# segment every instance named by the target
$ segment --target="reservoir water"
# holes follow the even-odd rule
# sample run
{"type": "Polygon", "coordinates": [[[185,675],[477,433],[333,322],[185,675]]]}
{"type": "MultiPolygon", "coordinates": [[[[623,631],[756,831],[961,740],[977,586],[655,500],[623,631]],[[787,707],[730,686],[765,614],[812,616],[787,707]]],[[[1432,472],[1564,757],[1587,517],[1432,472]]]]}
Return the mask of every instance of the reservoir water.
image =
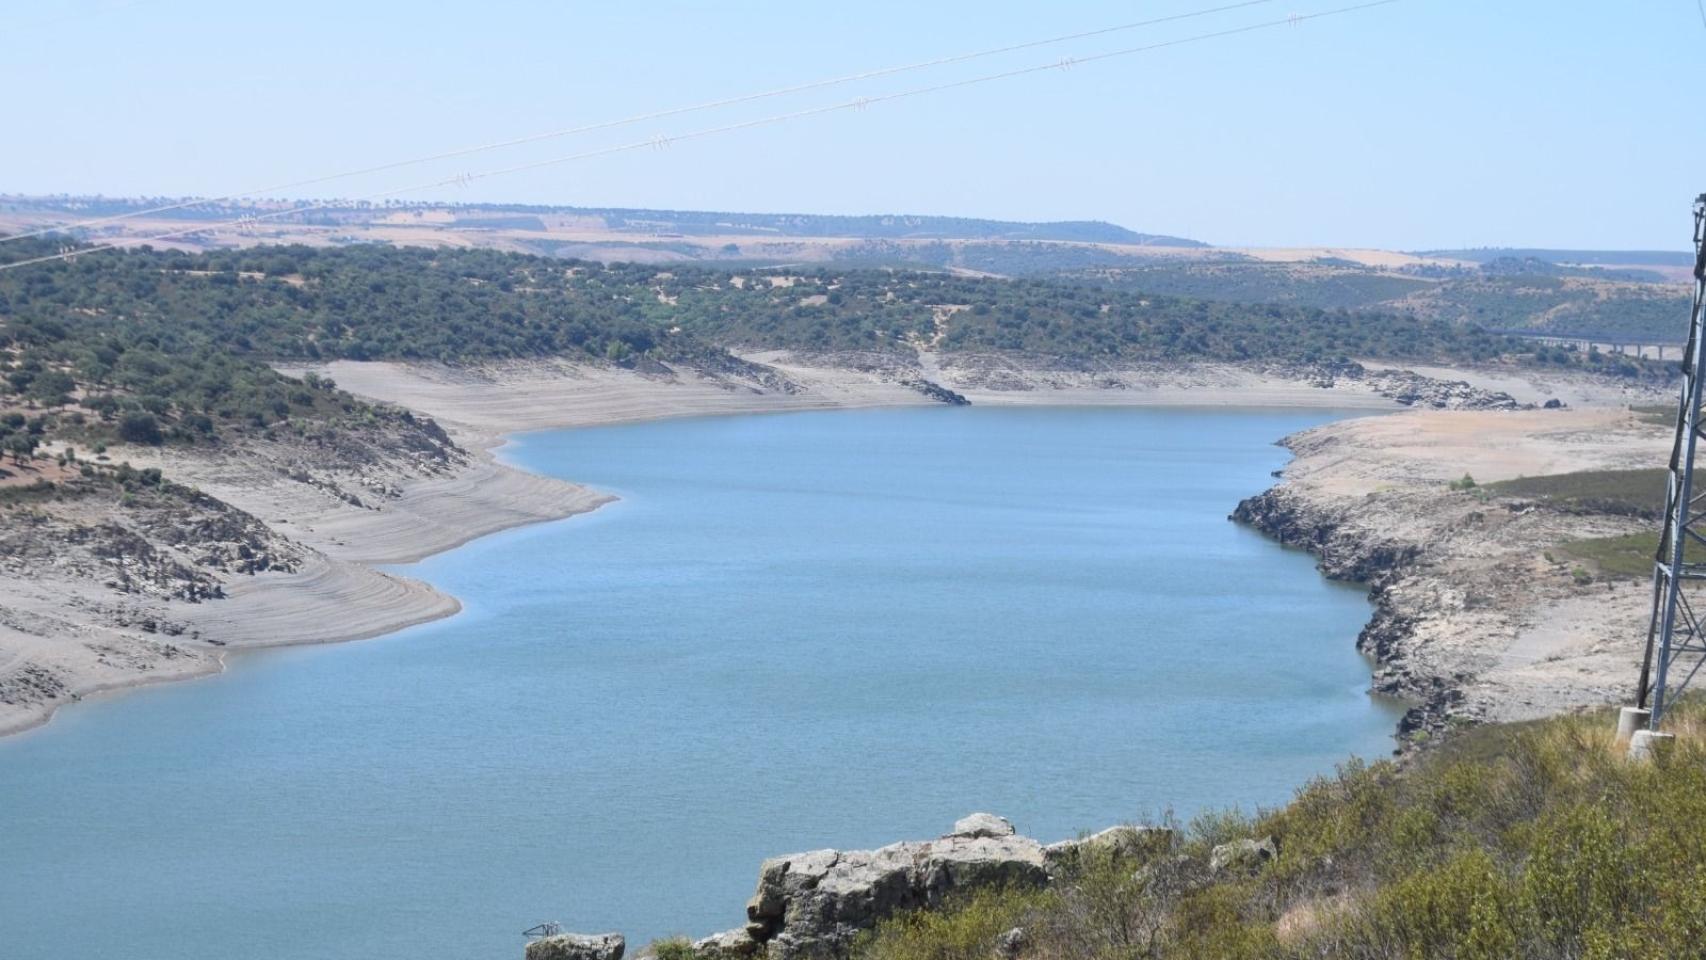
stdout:
{"type": "Polygon", "coordinates": [[[462,615],[372,641],[241,655],[221,677],[130,692],[68,707],[47,727],[0,742],[0,955],[10,959],[520,960],[523,928],[552,919],[573,930],[626,932],[632,955],[650,937],[737,927],[764,856],[934,836],[974,809],[998,812],[1044,841],[1164,812],[1283,802],[1302,781],[1352,756],[1388,753],[1395,709],[1367,696],[1368,670],[1352,643],[1369,610],[1360,590],[1323,581],[1309,560],[1225,519],[1239,499],[1264,489],[1287,458],[1276,438],[1335,416],[1326,412],[988,408],[972,407],[700,419],[528,435],[504,451],[515,463],[619,493],[624,500],[584,517],[502,533],[400,570],[461,597],[462,615]]]}

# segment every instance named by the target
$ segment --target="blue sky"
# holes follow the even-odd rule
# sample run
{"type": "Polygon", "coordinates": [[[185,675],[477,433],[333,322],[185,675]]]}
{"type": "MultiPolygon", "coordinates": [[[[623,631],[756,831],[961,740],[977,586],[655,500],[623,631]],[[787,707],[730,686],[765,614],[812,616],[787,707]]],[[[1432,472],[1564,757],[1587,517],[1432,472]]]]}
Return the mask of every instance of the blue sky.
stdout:
{"type": "MultiPolygon", "coordinates": [[[[832,213],[908,212],[1019,219],[1099,219],[1226,244],[1427,247],[1498,245],[1679,249],[1688,246],[1688,202],[1706,187],[1706,127],[1690,116],[1706,34],[1693,0],[1402,0],[1386,7],[667,146],[404,195],[409,198],[832,213]]],[[[1047,3],[876,2],[556,3],[491,0],[474,5],[345,0],[263,4],[179,0],[9,0],[0,23],[0,79],[10,92],[0,144],[0,192],[219,195],[472,144],[1222,4],[1230,0],[1047,3]]],[[[355,196],[579,151],[1340,6],[1355,0],[1279,0],[1199,19],[363,178],[290,194],[355,196]]]]}

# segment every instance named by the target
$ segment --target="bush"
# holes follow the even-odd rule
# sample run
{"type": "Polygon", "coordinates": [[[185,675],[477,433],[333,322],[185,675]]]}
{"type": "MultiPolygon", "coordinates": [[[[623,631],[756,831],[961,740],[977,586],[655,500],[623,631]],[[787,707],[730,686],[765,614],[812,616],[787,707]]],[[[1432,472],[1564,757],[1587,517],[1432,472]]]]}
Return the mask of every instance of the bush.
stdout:
{"type": "Polygon", "coordinates": [[[861,940],[854,951],[864,960],[990,960],[998,937],[1011,929],[1023,926],[1054,905],[1053,897],[1045,891],[1010,888],[979,890],[970,895],[953,898],[944,909],[911,912],[882,923],[874,934],[861,940]]]}
{"type": "Polygon", "coordinates": [[[655,941],[651,944],[648,952],[658,960],[694,960],[695,956],[691,942],[686,937],[672,937],[655,941]]]}
{"type": "Polygon", "coordinates": [[[144,412],[134,411],[125,415],[120,422],[118,433],[121,440],[131,443],[157,445],[163,442],[164,438],[159,422],[153,414],[144,412]]]}
{"type": "Polygon", "coordinates": [[[1253,819],[1230,814],[1201,817],[1186,838],[1138,863],[1094,865],[1058,878],[1051,890],[1017,903],[1009,892],[970,899],[882,927],[861,950],[874,960],[988,960],[992,938],[1010,925],[1024,925],[1035,960],[1187,957],[1252,960],[1352,957],[1373,960],[1481,960],[1700,956],[1706,937],[1706,756],[1706,707],[1686,698],[1669,712],[1667,724],[1680,738],[1668,756],[1647,764],[1625,762],[1608,711],[1528,723],[1458,730],[1407,763],[1353,763],[1302,788],[1291,804],[1253,819]],[[1211,844],[1240,836],[1274,836],[1280,855],[1256,875],[1210,876],[1205,865],[1211,844]]]}

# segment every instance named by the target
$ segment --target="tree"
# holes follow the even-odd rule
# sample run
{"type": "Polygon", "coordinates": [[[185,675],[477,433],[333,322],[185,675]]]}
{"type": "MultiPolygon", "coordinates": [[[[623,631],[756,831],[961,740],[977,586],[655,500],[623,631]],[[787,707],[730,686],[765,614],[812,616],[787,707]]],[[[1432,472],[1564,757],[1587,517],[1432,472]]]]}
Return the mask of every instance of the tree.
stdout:
{"type": "Polygon", "coordinates": [[[75,388],[75,384],[71,376],[61,371],[48,371],[37,375],[29,385],[28,397],[45,406],[58,407],[71,403],[71,393],[75,388]]]}
{"type": "Polygon", "coordinates": [[[38,443],[37,439],[27,434],[27,433],[11,435],[6,442],[6,447],[12,454],[15,463],[21,465],[31,458],[38,443]]]}
{"type": "Polygon", "coordinates": [[[121,439],[127,442],[154,445],[160,444],[164,438],[158,421],[153,414],[140,411],[133,411],[125,415],[121,420],[118,433],[121,439]]]}
{"type": "Polygon", "coordinates": [[[101,394],[86,399],[83,404],[93,410],[100,416],[103,421],[111,421],[120,406],[118,398],[110,394],[101,394]]]}

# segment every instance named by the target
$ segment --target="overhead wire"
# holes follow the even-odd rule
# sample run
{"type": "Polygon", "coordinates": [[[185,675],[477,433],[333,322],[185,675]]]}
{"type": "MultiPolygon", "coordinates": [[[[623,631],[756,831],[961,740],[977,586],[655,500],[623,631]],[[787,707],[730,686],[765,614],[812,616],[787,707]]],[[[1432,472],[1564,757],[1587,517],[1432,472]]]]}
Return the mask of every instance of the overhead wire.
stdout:
{"type": "Polygon", "coordinates": [[[1115,50],[894,92],[856,98],[851,100],[710,127],[671,136],[660,136],[474,173],[466,173],[351,198],[313,201],[283,209],[142,237],[129,237],[81,248],[0,264],[0,271],[71,258],[102,251],[174,239],[224,228],[248,229],[257,223],[328,208],[379,200],[438,187],[464,186],[473,181],[666,145],[846,110],[861,110],[874,105],[1060,69],[1307,22],[1395,4],[1401,0],[1372,0],[1362,3],[1251,24],[1115,50]]]}
{"type": "Polygon", "coordinates": [[[95,226],[202,206],[218,205],[234,201],[492,151],[617,128],[694,113],[976,60],[995,56],[1223,13],[1274,2],[1270,0],[1242,0],[1232,3],[1158,17],[895,66],[885,67],[752,93],[490,142],[247,190],[214,198],[188,199],[159,206],[73,222],[0,237],[0,243],[95,226]]]}

